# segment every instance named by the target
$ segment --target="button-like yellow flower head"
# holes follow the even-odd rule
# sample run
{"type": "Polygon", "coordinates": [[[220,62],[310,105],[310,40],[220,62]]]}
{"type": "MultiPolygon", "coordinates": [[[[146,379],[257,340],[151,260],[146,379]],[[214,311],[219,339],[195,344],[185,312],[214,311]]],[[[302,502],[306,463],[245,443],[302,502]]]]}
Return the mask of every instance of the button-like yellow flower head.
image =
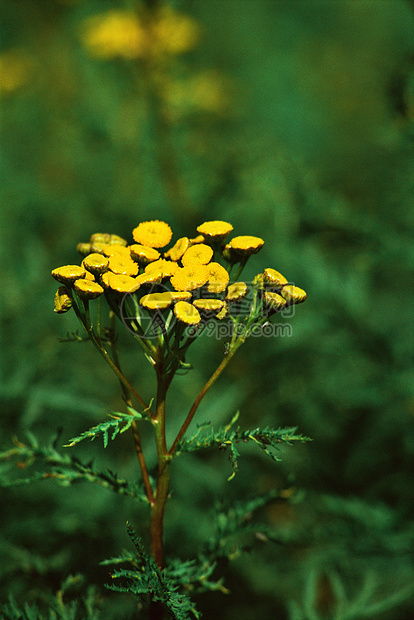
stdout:
{"type": "Polygon", "coordinates": [[[141,222],[132,232],[134,240],[139,244],[154,248],[162,248],[168,244],[172,237],[172,231],[169,225],[163,221],[156,220],[152,221],[141,222]]]}

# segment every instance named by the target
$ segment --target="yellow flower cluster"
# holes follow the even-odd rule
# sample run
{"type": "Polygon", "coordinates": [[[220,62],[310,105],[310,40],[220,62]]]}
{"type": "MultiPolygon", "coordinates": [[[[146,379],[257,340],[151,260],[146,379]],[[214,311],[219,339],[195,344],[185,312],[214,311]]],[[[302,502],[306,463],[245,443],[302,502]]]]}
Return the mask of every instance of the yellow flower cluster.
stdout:
{"type": "MultiPolygon", "coordinates": [[[[134,242],[129,246],[126,240],[116,235],[101,233],[93,234],[88,243],[79,243],[77,249],[84,256],[81,265],[68,265],[54,269],[51,275],[62,285],[55,296],[55,311],[62,314],[71,308],[73,292],[84,301],[96,298],[104,293],[119,304],[124,294],[135,294],[141,308],[150,313],[171,309],[178,322],[193,326],[212,316],[221,319],[228,315],[238,302],[247,296],[250,287],[244,282],[229,282],[233,265],[240,264],[239,274],[249,256],[258,252],[265,243],[262,238],[251,236],[238,236],[226,241],[233,229],[231,224],[221,221],[206,221],[197,228],[198,236],[192,239],[185,237],[179,238],[169,249],[163,250],[171,241],[173,234],[169,225],[164,221],[153,220],[140,223],[132,232],[134,242]]],[[[304,301],[307,295],[303,290],[293,286],[276,270],[269,268],[255,278],[254,285],[267,316],[287,305],[304,301]]]]}

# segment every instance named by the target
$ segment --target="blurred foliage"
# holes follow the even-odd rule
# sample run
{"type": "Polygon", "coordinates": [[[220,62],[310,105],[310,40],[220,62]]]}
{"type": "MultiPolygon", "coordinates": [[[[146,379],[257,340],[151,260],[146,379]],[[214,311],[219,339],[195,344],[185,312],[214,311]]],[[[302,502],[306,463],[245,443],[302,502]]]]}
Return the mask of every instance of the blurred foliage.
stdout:
{"type": "MultiPolygon", "coordinates": [[[[214,448],[178,459],[168,515],[167,544],[171,556],[187,559],[212,546],[211,531],[223,510],[214,507],[217,497],[226,497],[224,514],[237,515],[236,504],[276,488],[281,492],[255,513],[251,528],[237,544],[225,534],[228,551],[217,564],[228,593],[190,594],[206,618],[374,618],[402,620],[414,614],[414,514],[413,240],[414,4],[406,0],[369,3],[361,0],[288,2],[280,0],[164,0],[3,0],[1,7],[0,75],[1,155],[0,165],[1,339],[0,385],[2,451],[29,429],[46,445],[62,426],[60,446],[123,408],[117,384],[87,343],[63,343],[58,340],[73,329],[73,317],[53,315],[54,284],[49,274],[55,265],[76,262],[74,246],[98,230],[125,236],[141,219],[166,219],[180,235],[205,219],[230,219],[239,235],[247,230],[266,239],[261,256],[283,273],[293,274],[310,296],[293,323],[293,337],[250,339],[201,408],[197,421],[225,425],[239,408],[241,428],[292,426],[315,441],[287,449],[280,463],[273,463],[252,446],[231,483],[227,456],[214,448]]],[[[131,546],[124,525],[128,519],[139,534],[145,508],[102,487],[78,481],[66,489],[47,478],[33,485],[1,489],[1,611],[6,618],[50,617],[83,617],[133,618],[137,607],[131,596],[104,591],[108,570],[98,563],[131,546]],[[69,575],[82,573],[78,589],[65,591],[64,613],[55,601],[69,575]]],[[[78,460],[85,465],[93,458],[99,471],[116,471],[122,479],[137,479],[131,438],[125,433],[109,444],[103,455],[97,442],[77,445],[78,460]]],[[[192,351],[192,380],[179,378],[171,396],[171,415],[191,401],[213,369],[222,343],[205,339],[192,351]]],[[[152,377],[144,366],[137,366],[133,347],[125,340],[123,362],[142,391],[150,398],[152,377]]]]}

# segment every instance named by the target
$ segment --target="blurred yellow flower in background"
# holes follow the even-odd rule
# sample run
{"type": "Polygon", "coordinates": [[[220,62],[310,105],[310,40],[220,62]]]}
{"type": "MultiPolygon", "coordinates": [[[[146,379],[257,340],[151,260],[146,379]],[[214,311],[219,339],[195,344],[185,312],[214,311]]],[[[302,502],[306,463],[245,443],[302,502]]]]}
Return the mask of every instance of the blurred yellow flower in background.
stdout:
{"type": "Polygon", "coordinates": [[[13,48],[15,49],[10,49],[0,54],[0,96],[9,94],[13,92],[28,81],[32,64],[29,57],[19,48],[13,48]]]}
{"type": "Polygon", "coordinates": [[[185,53],[195,46],[199,38],[199,27],[196,21],[186,15],[179,14],[170,7],[163,7],[152,15],[148,14],[142,17],[130,11],[112,10],[87,18],[83,23],[81,31],[81,39],[84,45],[93,56],[103,59],[118,57],[129,59],[142,58],[147,56],[174,55],[185,53]]]}

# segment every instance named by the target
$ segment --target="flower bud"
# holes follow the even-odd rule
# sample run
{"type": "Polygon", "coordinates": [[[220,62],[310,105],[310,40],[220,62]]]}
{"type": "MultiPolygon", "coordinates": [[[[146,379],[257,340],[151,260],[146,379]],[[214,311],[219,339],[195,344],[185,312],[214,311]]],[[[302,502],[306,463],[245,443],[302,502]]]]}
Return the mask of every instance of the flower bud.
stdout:
{"type": "Polygon", "coordinates": [[[67,312],[72,306],[72,301],[69,295],[69,290],[64,286],[60,286],[55,294],[54,303],[54,312],[61,314],[67,312]]]}

